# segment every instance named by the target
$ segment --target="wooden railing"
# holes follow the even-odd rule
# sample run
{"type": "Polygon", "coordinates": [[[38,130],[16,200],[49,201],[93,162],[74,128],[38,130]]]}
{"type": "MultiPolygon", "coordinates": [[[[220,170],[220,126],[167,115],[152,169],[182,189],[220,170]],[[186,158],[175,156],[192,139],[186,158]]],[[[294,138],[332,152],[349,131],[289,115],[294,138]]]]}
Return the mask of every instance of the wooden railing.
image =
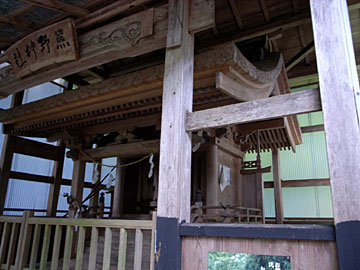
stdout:
{"type": "Polygon", "coordinates": [[[213,223],[211,222],[220,223],[263,223],[263,213],[261,209],[244,207],[234,206],[229,205],[209,206],[205,206],[201,203],[197,203],[191,207],[191,222],[198,223],[213,223]]]}
{"type": "Polygon", "coordinates": [[[156,219],[155,212],[152,220],[75,219],[61,218],[33,217],[31,212],[27,211],[20,217],[0,216],[0,269],[14,269],[18,270],[47,269],[87,269],[91,270],[100,269],[131,269],[137,270],[146,269],[154,270],[154,254],[156,219]],[[148,237],[149,242],[146,249],[142,239],[145,232],[148,237]],[[148,261],[143,263],[143,257],[147,257],[148,261]],[[103,252],[103,256],[99,260],[99,253],[103,252]],[[132,255],[129,251],[129,247],[133,248],[132,255]],[[127,235],[134,236],[132,241],[127,235]],[[128,243],[129,238],[134,244],[128,243]],[[151,253],[146,255],[143,250],[151,253]],[[113,241],[118,241],[117,246],[113,241]],[[117,255],[113,253],[117,250],[117,255]]]}

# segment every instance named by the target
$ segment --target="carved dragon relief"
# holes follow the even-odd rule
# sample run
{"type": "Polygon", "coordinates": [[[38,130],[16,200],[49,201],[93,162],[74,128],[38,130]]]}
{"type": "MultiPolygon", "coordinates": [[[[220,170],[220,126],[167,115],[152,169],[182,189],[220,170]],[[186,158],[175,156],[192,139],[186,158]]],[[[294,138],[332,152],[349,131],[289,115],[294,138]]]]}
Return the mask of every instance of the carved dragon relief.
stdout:
{"type": "Polygon", "coordinates": [[[141,21],[134,21],[126,24],[114,30],[110,33],[105,32],[101,32],[95,36],[91,37],[86,43],[90,44],[91,45],[99,45],[99,44],[103,45],[112,44],[117,42],[123,39],[130,43],[132,47],[133,46],[138,42],[141,37],[142,23],[141,21]]]}

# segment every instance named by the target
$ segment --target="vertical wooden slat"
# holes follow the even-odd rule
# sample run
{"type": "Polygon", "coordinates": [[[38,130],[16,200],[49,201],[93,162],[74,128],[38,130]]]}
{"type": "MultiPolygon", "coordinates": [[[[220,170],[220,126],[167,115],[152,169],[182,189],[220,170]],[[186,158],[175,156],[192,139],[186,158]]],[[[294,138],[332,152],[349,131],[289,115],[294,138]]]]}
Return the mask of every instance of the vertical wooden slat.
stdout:
{"type": "Polygon", "coordinates": [[[91,270],[96,270],[96,258],[97,252],[98,234],[98,228],[94,227],[92,227],[91,237],[90,250],[89,261],[89,265],[88,269],[91,270]]]}
{"type": "Polygon", "coordinates": [[[64,251],[63,266],[63,270],[69,270],[71,254],[72,249],[73,237],[73,227],[71,226],[67,226],[66,231],[65,247],[64,251]]]}
{"type": "Polygon", "coordinates": [[[118,260],[118,270],[125,270],[126,258],[127,239],[127,232],[125,229],[121,228],[120,231],[119,251],[118,260]]]}
{"type": "Polygon", "coordinates": [[[76,258],[75,269],[77,270],[81,270],[82,268],[84,251],[85,237],[85,228],[81,226],[79,228],[78,242],[77,247],[76,258]]]}
{"type": "Polygon", "coordinates": [[[136,229],[135,241],[135,245],[134,264],[134,270],[141,270],[142,260],[143,239],[143,234],[141,230],[140,229],[136,229]]]}
{"type": "Polygon", "coordinates": [[[0,246],[0,265],[2,265],[5,261],[5,257],[7,249],[8,242],[10,237],[11,224],[6,222],[4,225],[1,241],[0,246]]]}
{"type": "Polygon", "coordinates": [[[46,270],[47,266],[48,253],[49,249],[50,241],[51,225],[47,225],[49,224],[45,225],[44,236],[42,246],[41,256],[40,263],[40,270],[46,270]]]}
{"type": "Polygon", "coordinates": [[[58,268],[58,264],[60,247],[61,242],[62,228],[60,225],[56,225],[54,241],[52,256],[51,266],[51,270],[55,270],[58,268]]]}
{"type": "Polygon", "coordinates": [[[155,212],[153,212],[152,219],[152,225],[151,240],[150,257],[150,270],[154,270],[155,256],[155,240],[156,227],[157,213],[155,212]]]}
{"type": "Polygon", "coordinates": [[[12,226],[11,234],[10,238],[8,251],[6,263],[5,269],[8,270],[10,270],[11,265],[14,257],[15,255],[15,250],[16,242],[19,230],[20,224],[14,223],[12,226]]]}
{"type": "Polygon", "coordinates": [[[34,235],[31,249],[30,262],[29,268],[30,270],[34,270],[35,269],[37,257],[39,244],[41,228],[41,225],[36,223],[34,231],[34,235]]]}
{"type": "Polygon", "coordinates": [[[16,257],[15,264],[15,269],[22,269],[24,265],[28,258],[29,252],[29,248],[31,237],[31,233],[33,225],[29,225],[28,222],[29,218],[33,216],[33,212],[28,211],[24,211],[22,219],[22,222],[20,232],[16,257]]]}
{"type": "Polygon", "coordinates": [[[105,231],[105,240],[104,247],[103,264],[103,270],[110,270],[111,251],[112,236],[112,232],[111,228],[106,228],[105,231]]]}

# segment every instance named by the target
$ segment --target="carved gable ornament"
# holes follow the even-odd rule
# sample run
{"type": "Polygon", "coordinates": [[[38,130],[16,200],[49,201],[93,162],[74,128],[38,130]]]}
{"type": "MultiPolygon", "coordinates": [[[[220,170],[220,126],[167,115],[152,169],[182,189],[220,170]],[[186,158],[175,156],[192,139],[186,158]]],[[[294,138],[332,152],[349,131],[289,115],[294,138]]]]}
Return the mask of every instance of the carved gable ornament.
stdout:
{"type": "Polygon", "coordinates": [[[18,79],[19,78],[32,73],[42,68],[68,61],[79,59],[78,45],[74,21],[73,19],[68,19],[49,26],[32,33],[19,41],[9,48],[6,52],[12,67],[18,79]]]}

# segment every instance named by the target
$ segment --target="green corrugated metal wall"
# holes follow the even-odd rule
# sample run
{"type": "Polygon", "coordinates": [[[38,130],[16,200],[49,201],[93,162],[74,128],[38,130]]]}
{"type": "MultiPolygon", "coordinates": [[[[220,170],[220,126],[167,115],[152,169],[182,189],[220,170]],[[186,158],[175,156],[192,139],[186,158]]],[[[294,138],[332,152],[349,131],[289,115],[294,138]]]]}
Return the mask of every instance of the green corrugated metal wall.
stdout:
{"type": "MultiPolygon", "coordinates": [[[[303,144],[298,146],[295,154],[290,150],[280,152],[281,176],[283,180],[300,179],[327,178],[329,177],[324,131],[320,132],[308,133],[303,134],[303,144]]],[[[330,186],[322,187],[283,188],[284,213],[285,217],[333,217],[330,186]]],[[[316,125],[323,124],[322,112],[317,112],[309,114],[299,115],[298,119],[301,126],[316,125]]],[[[264,195],[265,207],[265,215],[268,217],[275,217],[274,198],[273,189],[265,189],[264,195]]],[[[272,161],[271,152],[261,153],[262,167],[271,166],[272,161]]],[[[263,174],[264,181],[272,181],[272,173],[263,174]]],[[[256,160],[256,154],[246,154],[246,160],[256,160]]]]}

